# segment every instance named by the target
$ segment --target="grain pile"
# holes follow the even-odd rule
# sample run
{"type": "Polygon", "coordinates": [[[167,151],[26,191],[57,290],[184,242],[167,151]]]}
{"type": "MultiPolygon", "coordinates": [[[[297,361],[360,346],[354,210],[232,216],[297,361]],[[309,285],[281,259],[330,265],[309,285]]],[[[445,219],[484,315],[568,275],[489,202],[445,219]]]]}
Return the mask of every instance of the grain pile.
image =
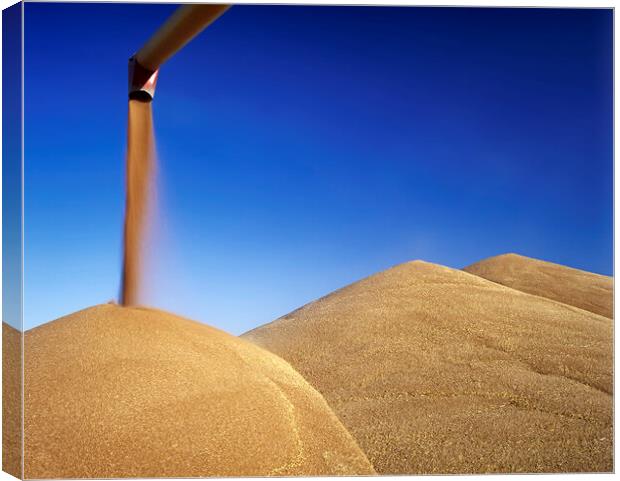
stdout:
{"type": "Polygon", "coordinates": [[[509,288],[465,272],[418,261],[403,264],[350,285],[242,336],[288,360],[323,396],[356,439],[378,473],[474,473],[612,471],[612,321],[606,317],[509,288]]]}
{"type": "Polygon", "coordinates": [[[136,305],[140,303],[143,285],[144,265],[146,238],[148,230],[149,217],[152,213],[154,198],[155,145],[153,129],[152,108],[150,101],[130,100],[128,116],[128,143],[126,163],[126,204],[124,234],[124,250],[123,271],[121,293],[121,304],[126,305],[136,305]]]}
{"type": "Polygon", "coordinates": [[[465,271],[492,281],[521,291],[551,299],[599,314],[609,318],[613,318],[613,278],[572,268],[515,254],[507,254],[486,259],[465,268],[465,271]]]}
{"type": "Polygon", "coordinates": [[[2,323],[2,457],[2,469],[15,477],[21,478],[22,422],[21,410],[22,406],[21,397],[22,384],[21,379],[22,374],[21,353],[21,332],[6,323],[2,323]]]}
{"type": "Polygon", "coordinates": [[[208,476],[370,474],[374,472],[365,456],[319,394],[282,359],[247,342],[210,327],[155,310],[102,305],[78,312],[26,332],[25,337],[25,476],[31,478],[177,477],[208,476]]]}

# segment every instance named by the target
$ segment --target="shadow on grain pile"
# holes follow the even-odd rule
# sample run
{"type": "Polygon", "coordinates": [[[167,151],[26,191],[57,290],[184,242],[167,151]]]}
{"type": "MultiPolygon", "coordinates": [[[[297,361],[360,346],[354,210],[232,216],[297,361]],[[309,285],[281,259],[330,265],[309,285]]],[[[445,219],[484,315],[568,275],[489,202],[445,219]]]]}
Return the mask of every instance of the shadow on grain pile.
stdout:
{"type": "MultiPolygon", "coordinates": [[[[416,260],[387,270],[346,287],[241,336],[289,361],[326,399],[379,473],[593,472],[612,471],[612,321],[607,317],[512,289],[465,272],[416,260]]],[[[588,292],[589,275],[575,280],[584,284],[582,292],[588,292]]]]}

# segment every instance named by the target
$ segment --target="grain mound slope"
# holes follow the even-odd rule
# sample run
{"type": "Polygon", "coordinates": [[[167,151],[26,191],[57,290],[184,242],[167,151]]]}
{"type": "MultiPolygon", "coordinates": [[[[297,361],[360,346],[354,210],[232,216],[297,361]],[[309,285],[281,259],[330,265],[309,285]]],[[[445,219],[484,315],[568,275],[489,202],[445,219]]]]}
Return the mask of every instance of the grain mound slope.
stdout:
{"type": "Polygon", "coordinates": [[[465,271],[506,286],[531,294],[547,298],[583,309],[609,318],[613,318],[613,278],[515,254],[506,254],[483,260],[464,268],[465,271]]]}
{"type": "Polygon", "coordinates": [[[288,360],[311,384],[319,390],[356,439],[378,473],[456,473],[612,471],[612,322],[607,318],[496,284],[465,272],[417,261],[400,265],[339,290],[242,336],[288,360]]]}
{"type": "Polygon", "coordinates": [[[247,342],[210,327],[155,310],[102,305],[81,311],[25,332],[25,475],[29,478],[177,477],[204,476],[366,474],[374,472],[365,456],[320,395],[282,359],[247,342]]]}

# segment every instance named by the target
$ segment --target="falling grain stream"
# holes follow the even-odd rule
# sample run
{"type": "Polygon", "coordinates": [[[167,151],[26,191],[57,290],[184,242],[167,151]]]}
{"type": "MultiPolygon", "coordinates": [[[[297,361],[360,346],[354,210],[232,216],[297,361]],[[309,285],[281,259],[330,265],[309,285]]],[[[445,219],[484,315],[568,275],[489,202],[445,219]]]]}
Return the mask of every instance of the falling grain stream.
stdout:
{"type": "Polygon", "coordinates": [[[126,201],[123,252],[123,267],[120,300],[122,305],[135,305],[144,303],[145,267],[147,255],[146,244],[155,193],[155,156],[151,100],[153,100],[159,67],[228,9],[230,5],[196,4],[180,6],[137,52],[129,60],[129,97],[128,140],[126,175],[126,201]]]}
{"type": "Polygon", "coordinates": [[[126,203],[124,233],[124,248],[123,271],[121,291],[121,304],[126,305],[135,305],[140,303],[141,289],[144,279],[144,250],[148,227],[149,216],[152,210],[154,194],[155,153],[151,102],[146,102],[138,100],[130,100],[128,118],[128,143],[126,165],[126,203]]]}

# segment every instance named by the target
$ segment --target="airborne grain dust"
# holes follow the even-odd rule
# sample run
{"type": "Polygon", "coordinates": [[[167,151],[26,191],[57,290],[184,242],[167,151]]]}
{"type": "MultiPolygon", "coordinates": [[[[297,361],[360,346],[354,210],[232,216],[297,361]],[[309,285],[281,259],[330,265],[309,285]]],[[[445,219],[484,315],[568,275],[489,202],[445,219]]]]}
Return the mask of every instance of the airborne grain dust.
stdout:
{"type": "Polygon", "coordinates": [[[124,234],[124,249],[123,272],[121,291],[121,304],[126,305],[134,305],[139,304],[144,282],[145,243],[148,229],[149,218],[154,202],[154,193],[155,153],[151,102],[145,102],[137,100],[129,100],[128,127],[128,144],[126,164],[126,204],[124,234]]]}

